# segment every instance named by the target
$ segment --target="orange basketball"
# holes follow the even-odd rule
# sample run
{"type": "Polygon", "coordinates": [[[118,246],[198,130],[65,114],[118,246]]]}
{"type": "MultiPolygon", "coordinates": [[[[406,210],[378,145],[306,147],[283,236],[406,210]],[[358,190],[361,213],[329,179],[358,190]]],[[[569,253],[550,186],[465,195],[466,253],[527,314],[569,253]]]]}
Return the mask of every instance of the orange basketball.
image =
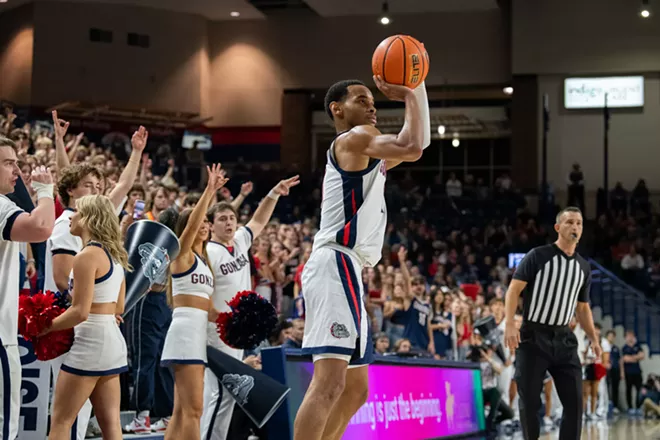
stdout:
{"type": "Polygon", "coordinates": [[[403,85],[413,89],[424,81],[429,71],[429,59],[428,54],[423,44],[411,36],[405,35],[395,35],[389,37],[381,42],[373,53],[372,60],[372,70],[374,75],[380,75],[384,81],[392,84],[403,85]]]}

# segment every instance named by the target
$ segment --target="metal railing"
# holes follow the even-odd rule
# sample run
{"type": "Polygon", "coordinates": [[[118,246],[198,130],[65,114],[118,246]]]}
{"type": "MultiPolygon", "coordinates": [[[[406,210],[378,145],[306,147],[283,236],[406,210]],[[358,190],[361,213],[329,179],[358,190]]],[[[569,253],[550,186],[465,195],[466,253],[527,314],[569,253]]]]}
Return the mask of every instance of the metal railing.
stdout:
{"type": "Polygon", "coordinates": [[[639,343],[648,345],[650,354],[660,354],[660,307],[651,301],[641,292],[627,284],[615,275],[593,260],[589,260],[592,271],[592,282],[590,294],[592,307],[601,307],[603,316],[611,316],[614,326],[622,325],[625,329],[634,329],[639,343]]]}

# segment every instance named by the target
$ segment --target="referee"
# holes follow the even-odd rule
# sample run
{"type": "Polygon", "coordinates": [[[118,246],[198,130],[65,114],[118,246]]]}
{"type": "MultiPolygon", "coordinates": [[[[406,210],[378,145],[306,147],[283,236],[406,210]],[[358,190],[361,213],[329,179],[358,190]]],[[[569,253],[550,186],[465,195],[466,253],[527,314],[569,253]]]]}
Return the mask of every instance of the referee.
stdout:
{"type": "Polygon", "coordinates": [[[555,228],[559,236],[555,243],[534,248],[525,256],[516,270],[506,295],[505,305],[506,309],[505,343],[511,350],[516,349],[516,368],[515,377],[520,398],[520,413],[524,438],[528,440],[539,439],[540,429],[539,424],[540,396],[546,371],[550,373],[555,383],[563,408],[563,416],[559,436],[560,440],[580,440],[582,420],[582,370],[577,350],[578,342],[568,325],[574,314],[591,341],[596,356],[600,358],[601,348],[595,330],[589,300],[591,273],[588,262],[576,252],[576,247],[582,234],[583,222],[581,211],[575,207],[568,207],[557,214],[555,228]],[[523,291],[523,322],[520,332],[515,328],[514,319],[520,295],[523,291]]]}

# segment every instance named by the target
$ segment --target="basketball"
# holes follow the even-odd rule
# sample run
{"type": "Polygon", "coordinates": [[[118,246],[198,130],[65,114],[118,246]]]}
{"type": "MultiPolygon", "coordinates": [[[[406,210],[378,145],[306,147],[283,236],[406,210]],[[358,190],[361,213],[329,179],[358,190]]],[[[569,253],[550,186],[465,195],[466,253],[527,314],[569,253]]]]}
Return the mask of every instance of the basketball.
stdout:
{"type": "Polygon", "coordinates": [[[398,85],[403,85],[413,89],[424,81],[429,71],[429,59],[428,54],[423,44],[411,36],[405,35],[395,35],[389,37],[381,42],[373,53],[372,60],[372,70],[374,75],[380,75],[385,82],[398,85]]]}

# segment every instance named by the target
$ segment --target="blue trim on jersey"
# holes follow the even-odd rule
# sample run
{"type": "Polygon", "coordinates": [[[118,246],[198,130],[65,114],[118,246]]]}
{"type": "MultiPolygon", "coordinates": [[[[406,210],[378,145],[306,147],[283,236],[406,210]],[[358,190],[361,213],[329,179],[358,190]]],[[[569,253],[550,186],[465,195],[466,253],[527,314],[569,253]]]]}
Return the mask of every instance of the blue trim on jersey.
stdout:
{"type": "Polygon", "coordinates": [[[208,267],[208,264],[206,260],[203,256],[200,256],[197,252],[193,251],[194,255],[200,260],[208,267]]]}
{"type": "Polygon", "coordinates": [[[51,253],[54,257],[54,255],[63,254],[74,256],[76,256],[78,252],[66,249],[57,249],[55,250],[51,250],[51,253]]]}
{"type": "Polygon", "coordinates": [[[328,150],[328,155],[330,162],[332,165],[342,177],[347,177],[351,178],[358,177],[362,177],[372,171],[378,164],[382,161],[378,159],[370,159],[370,163],[368,165],[364,170],[354,171],[346,171],[341,168],[336,161],[332,152],[334,150],[328,150]]]}
{"type": "Polygon", "coordinates": [[[221,243],[214,241],[210,240],[206,243],[212,243],[223,247],[232,257],[236,257],[235,253],[236,247],[234,246],[232,246],[232,250],[231,250],[225,245],[221,243]]]}
{"type": "Polygon", "coordinates": [[[354,324],[359,336],[361,328],[360,324],[361,318],[360,314],[361,310],[361,302],[359,285],[356,282],[355,272],[353,267],[352,260],[344,254],[338,251],[335,251],[338,272],[343,286],[349,308],[353,317],[354,324]]]}
{"type": "Polygon", "coordinates": [[[2,400],[3,398],[3,415],[2,438],[7,440],[9,437],[9,431],[11,420],[11,379],[8,355],[6,350],[2,344],[0,339],[0,368],[2,369],[3,379],[2,400]]]}
{"type": "Polygon", "coordinates": [[[72,426],[72,428],[70,432],[70,440],[77,440],[78,424],[78,417],[77,415],[72,426]]]}
{"type": "Polygon", "coordinates": [[[105,376],[119,374],[128,371],[128,365],[122,367],[106,370],[98,371],[77,369],[66,365],[62,365],[61,370],[75,375],[82,376],[105,376]]]}
{"type": "Polygon", "coordinates": [[[252,242],[254,237],[253,234],[253,232],[250,227],[246,226],[243,226],[245,230],[246,229],[250,235],[250,241],[252,242]]]}
{"type": "Polygon", "coordinates": [[[343,206],[345,222],[344,220],[344,227],[337,232],[336,237],[337,243],[348,248],[352,249],[355,245],[357,237],[358,212],[364,201],[364,194],[363,181],[362,177],[357,178],[347,177],[342,175],[343,206]]]}
{"type": "Polygon", "coordinates": [[[95,279],[95,284],[98,284],[103,282],[110,278],[112,276],[114,269],[114,263],[110,254],[107,249],[103,247],[100,243],[94,242],[90,242],[89,241],[88,246],[94,246],[100,248],[104,250],[109,260],[110,264],[110,268],[108,272],[104,275],[100,277],[95,279]]]}
{"type": "Polygon", "coordinates": [[[11,241],[11,231],[14,223],[17,217],[25,211],[15,211],[6,221],[5,226],[2,233],[3,237],[3,239],[7,241],[11,241]]]}
{"type": "Polygon", "coordinates": [[[185,272],[176,274],[172,273],[172,278],[180,278],[190,274],[196,270],[198,263],[198,259],[196,255],[195,256],[195,260],[191,268],[186,271],[185,272]]]}

